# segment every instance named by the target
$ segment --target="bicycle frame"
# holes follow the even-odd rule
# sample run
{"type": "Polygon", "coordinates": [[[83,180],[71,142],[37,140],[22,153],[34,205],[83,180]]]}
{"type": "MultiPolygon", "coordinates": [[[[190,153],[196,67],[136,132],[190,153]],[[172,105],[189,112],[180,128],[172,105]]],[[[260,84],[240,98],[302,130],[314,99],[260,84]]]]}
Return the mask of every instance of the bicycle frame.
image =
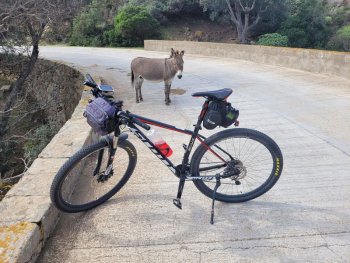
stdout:
{"type": "MultiPolygon", "coordinates": [[[[208,108],[209,101],[206,101],[203,105],[202,109],[197,122],[193,131],[185,129],[181,129],[169,124],[161,122],[141,116],[135,114],[129,113],[128,114],[131,118],[135,118],[144,123],[166,129],[185,134],[191,136],[188,146],[184,147],[185,151],[182,162],[180,170],[164,155],[158,150],[152,142],[134,123],[130,123],[127,125],[130,131],[146,145],[150,149],[152,153],[156,155],[175,175],[188,180],[199,180],[212,179],[214,176],[206,176],[196,177],[190,174],[187,169],[189,162],[189,157],[196,139],[218,158],[223,162],[222,166],[226,166],[227,161],[207,145],[204,141],[207,138],[199,134],[199,131],[205,114],[208,108]]],[[[228,153],[216,145],[216,147],[232,158],[228,153]]]]}
{"type": "MultiPolygon", "coordinates": [[[[227,89],[207,92],[199,92],[192,95],[196,97],[202,96],[206,98],[193,131],[185,129],[181,129],[174,126],[125,111],[121,111],[123,101],[114,101],[111,95],[104,98],[117,108],[114,122],[104,124],[112,124],[105,129],[109,131],[114,127],[114,136],[102,137],[107,141],[93,144],[90,148],[79,151],[74,157],[78,162],[86,157],[96,146],[99,150],[93,176],[97,177],[97,182],[103,182],[109,179],[113,174],[113,162],[117,149],[118,141],[121,147],[129,154],[129,161],[128,168],[119,184],[108,193],[115,194],[128,180],[134,170],[137,156],[133,150],[134,146],[127,140],[127,133],[121,133],[120,126],[124,125],[158,157],[179,180],[177,195],[173,202],[176,207],[182,210],[181,198],[186,180],[193,181],[198,189],[207,196],[212,198],[211,218],[210,223],[214,224],[214,203],[216,199],[225,202],[243,202],[256,198],[270,189],[278,179],[283,167],[283,156],[277,144],[269,137],[257,131],[245,129],[217,133],[207,139],[199,133],[210,102],[218,100],[225,100],[233,91],[227,89]],[[223,149],[228,144],[226,140],[232,138],[243,138],[250,139],[265,146],[271,155],[273,164],[271,173],[265,182],[259,187],[245,194],[240,191],[234,195],[223,193],[216,195],[222,179],[236,185],[241,185],[241,181],[247,174],[247,170],[239,155],[235,158],[223,149]],[[184,152],[182,163],[176,166],[160,151],[141,129],[150,130],[150,125],[155,126],[188,135],[190,139],[188,146],[184,144],[184,152]],[[207,152],[217,157],[220,161],[207,162],[202,160],[207,152]],[[107,166],[100,171],[106,146],[108,146],[107,166]],[[200,143],[191,161],[188,160],[196,140],[200,143]],[[215,184],[214,189],[204,184],[205,180],[215,184]],[[220,147],[222,141],[225,141],[224,146],[220,147]]],[[[61,185],[70,169],[77,164],[71,161],[61,167],[51,187],[51,198],[57,207],[65,211],[72,212],[83,211],[102,203],[107,200],[105,196],[86,204],[83,208],[63,202],[61,194],[61,185]]],[[[87,79],[83,84],[92,87],[92,94],[96,97],[104,97],[102,91],[111,91],[111,88],[103,89],[94,82],[90,75],[87,75],[87,79]]],[[[227,104],[226,119],[228,119],[228,113],[236,113],[230,121],[220,123],[226,128],[234,123],[238,127],[237,117],[239,112],[227,104]]]]}

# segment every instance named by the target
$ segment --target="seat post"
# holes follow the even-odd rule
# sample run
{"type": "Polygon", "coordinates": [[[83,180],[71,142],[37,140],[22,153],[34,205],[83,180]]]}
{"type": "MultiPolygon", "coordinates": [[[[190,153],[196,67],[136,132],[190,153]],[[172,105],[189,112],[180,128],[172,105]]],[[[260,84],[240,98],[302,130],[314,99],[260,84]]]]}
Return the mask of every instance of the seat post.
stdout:
{"type": "Polygon", "coordinates": [[[201,128],[201,124],[203,120],[205,114],[208,108],[209,102],[209,100],[206,100],[203,105],[202,108],[200,115],[198,116],[198,120],[196,125],[194,125],[195,127],[194,131],[192,135],[188,146],[184,155],[184,157],[182,163],[182,169],[181,174],[184,174],[191,150],[193,146],[199,131],[201,128]]]}
{"type": "Polygon", "coordinates": [[[208,98],[203,104],[201,112],[198,118],[198,121],[196,126],[200,125],[203,120],[203,119],[208,108],[209,102],[208,98]]]}

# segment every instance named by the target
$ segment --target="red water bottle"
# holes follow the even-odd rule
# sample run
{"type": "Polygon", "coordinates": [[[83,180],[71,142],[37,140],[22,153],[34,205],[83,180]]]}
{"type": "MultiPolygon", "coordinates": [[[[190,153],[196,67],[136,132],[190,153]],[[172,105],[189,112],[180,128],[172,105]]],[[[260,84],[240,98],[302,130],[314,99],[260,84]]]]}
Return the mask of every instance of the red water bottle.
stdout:
{"type": "Polygon", "coordinates": [[[147,134],[148,139],[152,141],[152,142],[155,146],[161,153],[167,157],[169,157],[171,156],[173,152],[169,145],[168,145],[160,135],[158,132],[153,129],[151,129],[147,134]]]}

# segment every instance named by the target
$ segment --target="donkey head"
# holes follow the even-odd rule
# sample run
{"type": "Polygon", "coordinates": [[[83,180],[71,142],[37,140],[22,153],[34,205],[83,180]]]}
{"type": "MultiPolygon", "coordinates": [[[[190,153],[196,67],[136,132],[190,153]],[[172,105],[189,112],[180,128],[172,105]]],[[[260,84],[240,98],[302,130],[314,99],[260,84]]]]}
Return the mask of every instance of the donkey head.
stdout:
{"type": "Polygon", "coordinates": [[[180,53],[178,50],[176,52],[172,47],[171,49],[171,53],[170,58],[172,58],[174,62],[173,63],[177,70],[177,76],[180,80],[182,78],[183,66],[184,62],[183,60],[183,56],[185,52],[183,49],[180,53]]]}

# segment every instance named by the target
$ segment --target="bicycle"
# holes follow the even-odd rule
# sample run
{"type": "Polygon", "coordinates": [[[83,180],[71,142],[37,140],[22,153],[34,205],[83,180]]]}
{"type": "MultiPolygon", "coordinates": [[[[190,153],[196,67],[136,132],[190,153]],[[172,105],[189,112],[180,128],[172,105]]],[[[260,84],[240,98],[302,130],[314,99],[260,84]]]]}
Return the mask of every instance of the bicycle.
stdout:
{"type": "MultiPolygon", "coordinates": [[[[122,110],[123,102],[113,99],[109,94],[113,89],[109,86],[97,85],[89,74],[86,74],[87,80],[83,83],[91,88],[91,92],[95,98],[102,98],[109,102],[116,110],[114,117],[110,119],[108,134],[96,142],[83,148],[77,152],[60,168],[53,181],[50,192],[51,200],[59,210],[70,213],[82,212],[93,208],[105,202],[119,191],[127,182],[135,169],[137,158],[137,153],[133,144],[129,141],[124,129],[128,129],[150,149],[170,170],[179,180],[177,195],[173,202],[176,207],[182,209],[181,197],[186,181],[192,181],[200,192],[212,199],[211,215],[210,224],[214,223],[214,201],[233,203],[245,202],[257,198],[271,189],[279,179],[283,168],[283,158],[280,148],[270,137],[256,130],[241,128],[227,129],[216,133],[206,138],[199,134],[203,122],[212,102],[225,103],[227,97],[232,93],[232,89],[224,89],[213,91],[195,93],[191,96],[206,98],[193,131],[180,128],[122,110]],[[175,166],[138,127],[149,130],[151,125],[188,135],[190,139],[188,145],[183,144],[184,152],[182,163],[175,166]],[[195,140],[198,140],[200,144],[189,159],[195,140]]],[[[239,123],[236,117],[234,121],[236,127],[239,123]]]]}

